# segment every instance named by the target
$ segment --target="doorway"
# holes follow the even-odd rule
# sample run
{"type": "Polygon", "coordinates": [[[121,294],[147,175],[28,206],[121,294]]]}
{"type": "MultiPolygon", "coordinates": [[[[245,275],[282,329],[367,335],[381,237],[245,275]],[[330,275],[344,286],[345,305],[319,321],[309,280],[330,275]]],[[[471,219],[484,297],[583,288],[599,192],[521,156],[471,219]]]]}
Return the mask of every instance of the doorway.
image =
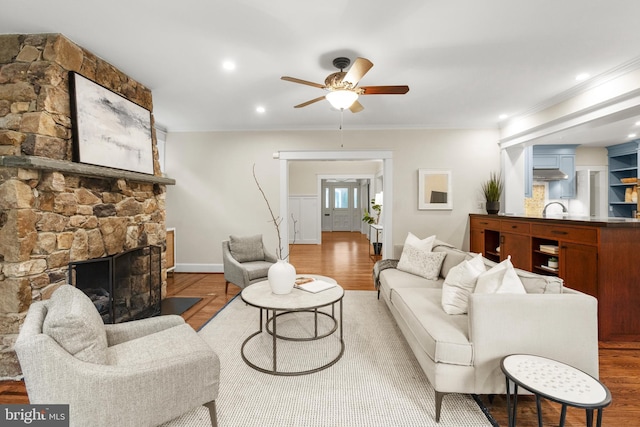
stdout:
{"type": "Polygon", "coordinates": [[[608,216],[607,208],[608,204],[607,168],[603,166],[578,166],[576,169],[576,183],[577,187],[576,198],[569,200],[569,210],[571,214],[599,218],[608,216]]]}
{"type": "Polygon", "coordinates": [[[322,207],[322,232],[337,231],[361,231],[360,220],[362,211],[360,199],[360,185],[355,179],[341,180],[328,180],[324,179],[321,181],[322,207]]]}
{"type": "MultiPolygon", "coordinates": [[[[383,182],[383,189],[385,196],[385,202],[392,206],[393,196],[393,153],[389,150],[360,150],[358,151],[282,151],[274,154],[274,158],[279,159],[280,179],[280,204],[279,208],[280,212],[288,212],[289,194],[289,161],[312,160],[383,160],[383,169],[382,176],[388,177],[383,182]]],[[[382,218],[382,222],[385,228],[385,232],[382,237],[383,245],[383,256],[388,256],[393,240],[391,223],[392,224],[393,209],[389,209],[382,218]]],[[[281,225],[281,237],[283,241],[289,241],[289,219],[288,215],[283,215],[281,225]]],[[[286,248],[287,252],[283,256],[288,255],[288,248],[286,248]]],[[[317,214],[320,216],[320,209],[317,214]]]]}

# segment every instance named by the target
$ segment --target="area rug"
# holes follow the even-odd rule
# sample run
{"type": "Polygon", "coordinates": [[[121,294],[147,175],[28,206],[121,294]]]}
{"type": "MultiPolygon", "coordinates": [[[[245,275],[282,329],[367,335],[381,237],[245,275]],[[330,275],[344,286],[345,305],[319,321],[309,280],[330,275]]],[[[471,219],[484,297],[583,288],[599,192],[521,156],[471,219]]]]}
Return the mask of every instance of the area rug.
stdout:
{"type": "MultiPolygon", "coordinates": [[[[384,302],[379,300],[375,291],[346,291],[343,302],[345,351],[339,361],[325,370],[303,376],[276,376],[259,372],[249,367],[241,358],[241,346],[246,337],[258,330],[259,310],[243,303],[239,297],[234,300],[198,332],[217,353],[221,361],[220,391],[217,404],[219,426],[278,426],[381,426],[419,426],[464,427],[495,425],[470,395],[451,394],[444,397],[440,423],[435,422],[434,391],[401,334],[384,302]]],[[[319,341],[307,342],[278,341],[278,370],[302,370],[319,366],[335,358],[340,352],[339,329],[332,335],[319,341]]],[[[305,336],[314,330],[313,316],[308,312],[280,317],[277,324],[277,334],[305,336]]],[[[271,367],[272,336],[264,332],[249,342],[245,350],[248,359],[260,366],[271,367]]],[[[184,426],[194,427],[209,426],[206,409],[202,408],[166,425],[171,427],[184,426]]],[[[318,328],[321,332],[331,329],[333,322],[326,316],[320,316],[318,328]]]]}

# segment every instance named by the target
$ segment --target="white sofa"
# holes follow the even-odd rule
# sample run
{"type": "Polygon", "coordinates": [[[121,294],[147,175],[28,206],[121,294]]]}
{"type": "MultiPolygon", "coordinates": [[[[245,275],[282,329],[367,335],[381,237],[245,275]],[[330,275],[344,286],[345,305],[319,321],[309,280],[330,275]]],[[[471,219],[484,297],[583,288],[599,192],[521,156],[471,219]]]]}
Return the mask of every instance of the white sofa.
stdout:
{"type": "MultiPolygon", "coordinates": [[[[504,356],[516,353],[535,354],[567,363],[598,378],[597,299],[564,286],[561,279],[515,269],[526,290],[527,294],[470,294],[468,314],[449,315],[442,308],[442,285],[449,270],[472,255],[435,240],[433,252],[444,251],[446,255],[438,279],[430,280],[394,268],[374,269],[376,286],[434,389],[436,402],[435,419],[439,421],[443,396],[448,393],[505,394],[505,378],[500,368],[500,361],[504,356]]],[[[403,249],[402,245],[394,247],[396,260],[400,258],[403,249]]],[[[483,259],[488,269],[496,263],[483,259]]]]}

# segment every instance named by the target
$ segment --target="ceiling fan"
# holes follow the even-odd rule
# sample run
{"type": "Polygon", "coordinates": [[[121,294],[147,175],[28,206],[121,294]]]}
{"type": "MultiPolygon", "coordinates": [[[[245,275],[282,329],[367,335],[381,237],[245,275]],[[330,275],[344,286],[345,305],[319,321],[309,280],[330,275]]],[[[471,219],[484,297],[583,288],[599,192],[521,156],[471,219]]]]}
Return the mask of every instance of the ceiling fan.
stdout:
{"type": "Polygon", "coordinates": [[[323,89],[330,93],[294,106],[294,108],[301,108],[325,99],[329,101],[334,108],[341,110],[348,109],[354,113],[361,112],[364,108],[358,101],[359,95],[399,94],[405,94],[409,91],[409,87],[405,85],[389,86],[364,86],[358,87],[357,84],[368,71],[373,67],[373,63],[367,59],[358,57],[347,72],[342,71],[351,64],[350,58],[342,57],[338,57],[333,60],[333,65],[340,70],[329,75],[325,80],[324,85],[308,81],[286,76],[281,77],[282,80],[303,84],[323,89]]]}

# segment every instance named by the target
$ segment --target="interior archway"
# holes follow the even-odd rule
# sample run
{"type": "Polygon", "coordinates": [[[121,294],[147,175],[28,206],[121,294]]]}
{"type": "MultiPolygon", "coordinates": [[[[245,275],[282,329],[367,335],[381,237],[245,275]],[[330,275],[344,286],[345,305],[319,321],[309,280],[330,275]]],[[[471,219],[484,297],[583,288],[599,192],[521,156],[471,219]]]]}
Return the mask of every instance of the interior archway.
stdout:
{"type": "MultiPolygon", "coordinates": [[[[383,160],[383,174],[385,178],[383,182],[383,189],[385,196],[385,202],[392,206],[393,198],[393,165],[392,152],[388,150],[364,150],[362,151],[282,151],[274,154],[275,158],[279,159],[280,163],[280,204],[279,208],[280,212],[288,212],[289,188],[289,161],[310,160],[383,160]]],[[[390,253],[386,253],[392,248],[392,218],[393,214],[392,209],[387,209],[382,219],[382,223],[384,231],[383,236],[383,257],[388,257],[390,253]]],[[[289,242],[289,221],[286,215],[282,215],[281,234],[283,241],[289,242]]],[[[286,252],[283,256],[289,255],[287,246],[286,252]]]]}

